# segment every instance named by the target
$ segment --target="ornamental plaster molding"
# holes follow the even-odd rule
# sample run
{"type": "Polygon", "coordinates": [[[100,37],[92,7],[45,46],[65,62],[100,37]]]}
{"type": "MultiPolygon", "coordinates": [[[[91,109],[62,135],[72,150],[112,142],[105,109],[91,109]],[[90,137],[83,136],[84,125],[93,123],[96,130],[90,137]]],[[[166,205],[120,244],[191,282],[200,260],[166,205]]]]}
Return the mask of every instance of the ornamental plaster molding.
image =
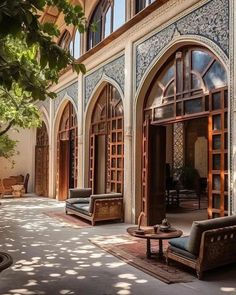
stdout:
{"type": "Polygon", "coordinates": [[[117,83],[124,94],[125,72],[125,58],[124,54],[102,66],[90,74],[85,77],[85,81],[84,85],[85,89],[84,102],[84,109],[85,109],[91,97],[94,90],[103,77],[107,77],[106,76],[117,83]]]}
{"type": "Polygon", "coordinates": [[[50,112],[50,98],[47,98],[47,99],[43,101],[39,101],[38,100],[37,105],[39,109],[42,108],[44,109],[48,116],[50,112]]]}
{"type": "Polygon", "coordinates": [[[129,138],[132,137],[132,130],[133,132],[132,127],[126,127],[124,132],[124,136],[129,138]]]}
{"type": "Polygon", "coordinates": [[[136,89],[137,89],[145,73],[152,62],[163,48],[174,38],[181,36],[195,35],[204,37],[210,40],[220,47],[225,54],[229,56],[229,0],[211,0],[199,7],[198,8],[194,7],[193,10],[184,16],[180,15],[178,20],[169,25],[158,32],[149,37],[141,43],[137,44],[135,49],[136,57],[136,89]]]}
{"type": "Polygon", "coordinates": [[[78,83],[76,80],[76,82],[68,86],[62,90],[57,93],[57,97],[54,100],[54,112],[56,113],[59,106],[66,96],[70,97],[73,101],[76,107],[77,110],[78,108],[78,83]]]}

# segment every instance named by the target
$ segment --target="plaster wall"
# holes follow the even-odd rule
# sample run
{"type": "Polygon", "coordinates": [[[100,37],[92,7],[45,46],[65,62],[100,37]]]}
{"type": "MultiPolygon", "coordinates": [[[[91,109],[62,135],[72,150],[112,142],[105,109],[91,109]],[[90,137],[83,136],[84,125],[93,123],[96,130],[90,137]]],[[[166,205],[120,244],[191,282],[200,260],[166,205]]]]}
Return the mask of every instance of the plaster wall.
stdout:
{"type": "Polygon", "coordinates": [[[11,129],[8,133],[10,138],[14,139],[14,140],[18,141],[16,149],[18,153],[12,158],[15,163],[12,168],[11,164],[7,159],[0,158],[0,178],[4,178],[8,177],[12,175],[19,175],[21,174],[25,176],[28,172],[30,175],[28,186],[28,191],[33,193],[34,189],[34,167],[35,167],[34,163],[35,153],[35,143],[36,133],[34,129],[30,130],[24,129],[19,129],[19,132],[11,129]]]}

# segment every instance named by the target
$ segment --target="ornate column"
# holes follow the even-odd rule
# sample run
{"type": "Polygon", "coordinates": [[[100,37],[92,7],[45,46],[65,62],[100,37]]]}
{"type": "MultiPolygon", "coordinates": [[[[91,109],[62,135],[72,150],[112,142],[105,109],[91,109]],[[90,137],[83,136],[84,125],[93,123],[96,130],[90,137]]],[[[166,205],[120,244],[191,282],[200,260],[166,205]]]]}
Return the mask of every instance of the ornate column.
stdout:
{"type": "Polygon", "coordinates": [[[84,185],[83,179],[84,171],[84,165],[83,146],[83,126],[84,122],[83,109],[83,76],[80,72],[78,79],[78,98],[77,96],[78,102],[78,148],[78,173],[77,186],[79,187],[83,187],[84,185]]]}
{"type": "Polygon", "coordinates": [[[56,188],[55,177],[54,177],[56,169],[56,162],[53,160],[56,158],[55,155],[56,150],[55,143],[55,136],[53,128],[54,114],[54,100],[53,102],[50,98],[49,117],[49,181],[48,185],[49,185],[48,189],[49,197],[51,198],[55,198],[56,188]]]}
{"type": "Polygon", "coordinates": [[[135,197],[133,193],[132,169],[133,163],[132,144],[133,136],[133,129],[132,131],[133,126],[132,122],[133,118],[132,113],[133,113],[132,92],[132,65],[133,61],[132,58],[133,54],[132,47],[132,43],[130,42],[126,44],[125,53],[125,74],[124,97],[124,102],[123,100],[124,107],[124,195],[125,217],[125,222],[134,222],[134,217],[135,219],[134,213],[135,197]]]}

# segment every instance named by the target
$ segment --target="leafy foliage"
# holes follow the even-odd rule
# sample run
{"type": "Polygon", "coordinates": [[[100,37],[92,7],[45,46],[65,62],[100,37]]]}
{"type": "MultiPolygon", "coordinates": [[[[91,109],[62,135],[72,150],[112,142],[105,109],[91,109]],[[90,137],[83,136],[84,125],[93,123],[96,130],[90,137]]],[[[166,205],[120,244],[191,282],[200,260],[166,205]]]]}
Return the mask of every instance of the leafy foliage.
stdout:
{"type": "Polygon", "coordinates": [[[7,159],[11,157],[15,154],[15,150],[17,142],[13,140],[9,139],[10,138],[6,135],[4,135],[0,137],[0,157],[2,157],[7,158],[7,159]]]}
{"type": "Polygon", "coordinates": [[[80,5],[72,5],[66,0],[2,0],[0,4],[0,134],[1,146],[0,157],[9,157],[13,153],[15,146],[15,142],[9,139],[6,133],[12,126],[27,128],[40,126],[40,117],[35,102],[39,100],[44,100],[49,97],[54,99],[55,93],[49,91],[47,86],[51,83],[57,83],[61,71],[69,66],[78,73],[80,72],[85,73],[86,69],[83,65],[76,62],[69,52],[62,49],[53,41],[60,33],[58,29],[54,24],[40,21],[40,15],[50,6],[56,8],[59,12],[64,14],[64,18],[67,24],[75,25],[82,34],[86,28],[86,21],[83,10],[80,5]]]}

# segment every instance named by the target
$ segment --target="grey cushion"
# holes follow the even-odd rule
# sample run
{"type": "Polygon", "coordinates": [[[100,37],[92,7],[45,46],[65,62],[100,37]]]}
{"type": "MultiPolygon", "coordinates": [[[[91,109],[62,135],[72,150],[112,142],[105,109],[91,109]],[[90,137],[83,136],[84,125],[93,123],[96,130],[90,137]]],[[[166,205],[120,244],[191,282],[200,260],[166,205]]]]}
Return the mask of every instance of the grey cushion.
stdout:
{"type": "Polygon", "coordinates": [[[85,197],[83,198],[76,198],[68,199],[67,198],[66,203],[72,204],[81,203],[86,203],[88,204],[90,200],[90,199],[88,196],[87,198],[85,197]]]}
{"type": "Polygon", "coordinates": [[[177,254],[183,257],[186,257],[193,260],[196,260],[197,257],[188,251],[184,250],[183,249],[172,246],[168,246],[170,247],[168,248],[177,254]]]}
{"type": "Polygon", "coordinates": [[[92,213],[93,211],[94,204],[95,200],[102,199],[111,199],[122,198],[122,194],[120,193],[109,193],[105,194],[95,194],[90,196],[90,203],[89,212],[92,213]]]}
{"type": "Polygon", "coordinates": [[[187,250],[193,254],[197,256],[199,253],[200,245],[201,241],[202,233],[207,230],[216,229],[223,227],[229,226],[236,225],[236,215],[233,216],[223,217],[212,219],[200,221],[195,221],[193,222],[191,230],[187,247],[187,250]]]}
{"type": "Polygon", "coordinates": [[[92,193],[92,189],[90,188],[76,188],[72,189],[69,189],[69,198],[80,198],[89,197],[92,193]]]}
{"type": "Polygon", "coordinates": [[[172,246],[177,247],[175,248],[179,248],[183,250],[187,251],[187,247],[189,238],[189,236],[185,236],[187,237],[174,238],[169,240],[169,244],[172,246]]]}
{"type": "Polygon", "coordinates": [[[89,210],[88,212],[89,208],[89,204],[73,204],[73,208],[76,210],[77,210],[82,213],[88,215],[90,215],[89,210]]]}

